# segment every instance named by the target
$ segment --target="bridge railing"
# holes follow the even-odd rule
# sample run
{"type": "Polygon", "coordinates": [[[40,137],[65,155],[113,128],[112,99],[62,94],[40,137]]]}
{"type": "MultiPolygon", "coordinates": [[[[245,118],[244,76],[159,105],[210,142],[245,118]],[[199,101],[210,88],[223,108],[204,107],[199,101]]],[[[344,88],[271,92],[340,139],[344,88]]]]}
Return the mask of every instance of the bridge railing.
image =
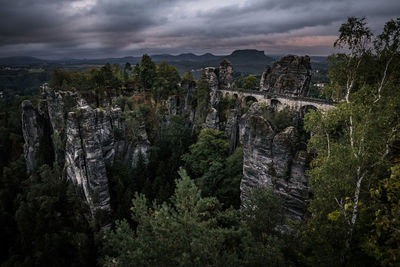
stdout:
{"type": "Polygon", "coordinates": [[[241,93],[253,95],[258,95],[263,96],[267,99],[272,98],[283,98],[290,99],[296,101],[304,101],[316,103],[321,104],[332,105],[337,103],[337,102],[330,100],[329,101],[317,98],[300,96],[295,96],[283,94],[267,92],[265,91],[245,90],[239,90],[229,89],[225,89],[221,91],[228,91],[240,94],[241,93]]]}

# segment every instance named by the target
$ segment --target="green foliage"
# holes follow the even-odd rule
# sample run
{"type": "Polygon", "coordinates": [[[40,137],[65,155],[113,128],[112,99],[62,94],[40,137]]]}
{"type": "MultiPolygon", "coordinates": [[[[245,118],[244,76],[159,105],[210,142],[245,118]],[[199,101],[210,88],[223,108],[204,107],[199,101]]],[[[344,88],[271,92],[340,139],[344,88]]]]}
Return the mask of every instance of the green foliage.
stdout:
{"type": "Polygon", "coordinates": [[[366,21],[365,17],[361,18],[349,17],[346,23],[342,24],[339,30],[340,35],[338,39],[334,42],[334,46],[341,48],[346,47],[352,52],[359,54],[364,52],[365,46],[371,41],[372,33],[366,25],[366,21]]]}
{"type": "Polygon", "coordinates": [[[375,257],[381,264],[392,265],[397,259],[391,256],[390,243],[396,244],[396,238],[392,239],[385,235],[377,236],[383,227],[395,224],[396,216],[378,216],[382,210],[391,211],[385,214],[396,214],[396,208],[392,209],[390,204],[379,197],[381,192],[396,192],[395,184],[382,178],[390,176],[390,167],[394,165],[389,156],[392,152],[399,125],[400,104],[399,83],[400,67],[399,63],[400,55],[398,40],[400,29],[399,19],[387,23],[382,34],[375,38],[373,43],[371,31],[366,27],[365,19],[350,18],[340,29],[340,35],[334,46],[347,48],[349,53],[332,56],[331,63],[329,94],[337,100],[343,100],[333,109],[325,112],[311,111],[305,117],[305,128],[313,134],[307,149],[319,152],[312,163],[309,182],[314,197],[310,202],[311,217],[303,231],[303,246],[306,263],[321,265],[330,265],[335,262],[339,262],[343,265],[373,265],[379,263],[369,256],[375,257]],[[379,192],[374,198],[367,192],[379,192]],[[387,187],[381,191],[384,183],[387,187]]]}
{"type": "Polygon", "coordinates": [[[235,208],[240,208],[240,184],[243,174],[243,149],[239,146],[235,151],[235,152],[224,160],[213,163],[207,171],[199,178],[196,181],[204,196],[214,196],[226,207],[232,206],[235,208]]]}
{"type": "MultiPolygon", "coordinates": [[[[57,167],[51,168],[46,165],[40,166],[39,171],[28,178],[26,172],[26,168],[22,153],[23,141],[21,127],[21,99],[13,99],[5,105],[1,102],[0,109],[1,115],[0,128],[6,134],[3,140],[7,142],[1,149],[4,160],[1,161],[0,186],[0,225],[2,225],[0,232],[2,243],[0,250],[0,262],[5,266],[47,266],[51,265],[66,266],[73,266],[92,265],[95,256],[92,232],[84,215],[88,211],[81,206],[81,202],[76,195],[73,185],[61,178],[60,172],[57,167]]],[[[47,125],[42,137],[40,150],[42,162],[53,161],[47,157],[52,157],[52,145],[50,141],[50,125],[47,125]]]]}
{"type": "Polygon", "coordinates": [[[367,245],[371,255],[373,255],[379,262],[381,266],[396,266],[400,264],[400,230],[400,210],[399,206],[400,200],[400,164],[396,164],[391,169],[391,174],[389,178],[382,179],[376,189],[372,188],[370,191],[375,206],[374,227],[371,232],[367,245]]]}
{"type": "Polygon", "coordinates": [[[123,114],[123,118],[125,122],[125,136],[127,140],[133,143],[136,143],[140,141],[144,141],[142,137],[142,134],[145,129],[147,132],[151,132],[152,127],[151,122],[151,113],[150,109],[147,105],[143,104],[135,105],[130,106],[130,102],[125,102],[122,98],[120,104],[125,103],[124,113],[123,114]]]}
{"type": "MultiPolygon", "coordinates": [[[[400,82],[400,18],[386,23],[382,33],[374,38],[364,19],[350,18],[339,30],[340,34],[334,46],[345,49],[346,53],[330,56],[330,84],[321,91],[326,98],[340,101],[333,109],[325,111],[310,111],[305,117],[305,128],[312,136],[308,144],[308,152],[316,152],[309,171],[309,184],[312,195],[309,205],[309,216],[304,223],[300,222],[283,233],[292,222],[284,220],[282,199],[271,189],[255,188],[242,204],[247,208],[240,210],[240,184],[243,168],[243,151],[240,146],[231,155],[229,142],[223,132],[204,128],[193,145],[192,129],[181,116],[170,116],[166,124],[162,117],[156,117],[153,105],[134,103],[135,98],[119,96],[115,104],[122,108],[126,129],[126,137],[120,129],[114,129],[115,141],[126,139],[134,143],[141,141],[144,126],[152,144],[149,160],[140,153],[134,169],[117,160],[107,168],[112,210],[116,223],[102,234],[101,265],[128,266],[134,264],[140,266],[267,266],[301,265],[324,266],[399,266],[400,174],[399,160],[400,82]],[[183,164],[194,180],[182,169],[178,170],[183,164]],[[181,178],[174,182],[178,171],[181,178]]],[[[2,241],[0,260],[6,266],[93,266],[95,255],[93,232],[84,214],[88,212],[76,195],[73,186],[62,178],[58,167],[41,166],[31,177],[27,177],[22,152],[21,115],[19,110],[21,98],[0,102],[0,168],[0,233],[2,241]]],[[[186,85],[195,86],[192,73],[185,73],[181,80],[176,69],[163,62],[157,67],[148,55],[144,55],[141,62],[133,67],[128,63],[122,68],[117,63],[84,72],[55,70],[49,86],[56,89],[79,91],[91,103],[101,104],[106,97],[118,95],[126,89],[152,92],[155,99],[164,100],[171,95],[179,96],[186,85]]],[[[204,72],[196,84],[196,92],[190,103],[197,108],[198,124],[203,123],[210,108],[209,85],[204,72]]],[[[261,115],[270,122],[276,133],[293,124],[293,115],[290,109],[279,111],[265,108],[261,115]]],[[[52,163],[53,159],[50,125],[45,125],[39,150],[41,163],[52,163]]],[[[245,77],[235,73],[235,85],[250,90],[257,88],[257,77],[251,76],[245,77]]],[[[222,123],[227,115],[226,111],[237,106],[236,99],[222,98],[218,106],[222,123]]],[[[59,136],[53,136],[57,148],[62,152],[65,136],[62,131],[59,136]]],[[[65,116],[76,104],[72,98],[64,97],[65,116]]],[[[106,214],[97,214],[99,220],[106,214]]]]}
{"type": "Polygon", "coordinates": [[[228,156],[230,147],[229,142],[223,132],[216,130],[207,128],[202,130],[199,135],[198,140],[195,144],[191,145],[189,149],[190,153],[185,154],[182,158],[191,174],[196,177],[199,177],[207,171],[214,163],[221,162],[228,156]]]}
{"type": "Polygon", "coordinates": [[[193,74],[190,72],[184,72],[182,76],[182,81],[189,82],[194,82],[195,80],[193,74]]]}
{"type": "Polygon", "coordinates": [[[122,71],[119,65],[114,65],[112,66],[108,63],[100,68],[92,68],[85,72],[75,71],[68,71],[57,69],[53,71],[49,85],[51,88],[59,90],[65,90],[78,91],[86,93],[90,92],[92,90],[96,90],[96,97],[102,97],[104,93],[104,90],[109,91],[114,90],[121,89],[123,85],[123,76],[122,71]]]}
{"type": "Polygon", "coordinates": [[[151,188],[144,189],[148,198],[152,199],[156,198],[160,201],[166,201],[173,194],[174,186],[174,181],[179,167],[183,165],[182,156],[193,142],[192,131],[185,122],[183,118],[179,116],[172,116],[168,126],[159,137],[155,140],[151,149],[149,164],[148,168],[149,178],[152,182],[151,188]]]}
{"type": "Polygon", "coordinates": [[[2,172],[0,174],[0,225],[3,225],[0,229],[1,242],[0,249],[0,262],[4,262],[13,255],[13,250],[17,245],[18,230],[16,221],[15,220],[15,212],[19,205],[17,196],[22,192],[21,184],[26,178],[26,168],[25,161],[22,156],[19,159],[2,168],[2,172]]]}
{"type": "Polygon", "coordinates": [[[214,198],[202,198],[199,190],[182,168],[179,172],[181,178],[177,181],[175,192],[171,199],[171,204],[164,203],[159,205],[154,202],[150,207],[144,195],[136,195],[133,201],[132,218],[137,224],[136,230],[132,229],[126,221],[117,222],[115,231],[107,231],[104,235],[103,256],[99,262],[104,265],[126,266],[134,262],[136,266],[233,266],[242,266],[276,265],[281,264],[279,251],[276,245],[279,241],[272,238],[267,243],[260,243],[255,241],[248,230],[241,223],[239,212],[231,209],[223,211],[219,202],[214,198]]]}
{"type": "Polygon", "coordinates": [[[263,117],[269,121],[275,131],[279,132],[292,125],[293,125],[293,112],[290,108],[286,107],[283,109],[279,111],[272,108],[266,107],[264,108],[263,109],[263,117]]]}
{"type": "Polygon", "coordinates": [[[107,175],[109,179],[109,183],[111,202],[111,207],[113,211],[114,218],[118,219],[127,218],[129,217],[129,209],[131,205],[131,200],[134,196],[134,193],[140,190],[138,183],[138,177],[135,177],[135,172],[131,168],[120,161],[115,161],[112,166],[108,166],[107,171],[107,175]]]}
{"type": "Polygon", "coordinates": [[[234,109],[238,106],[239,102],[238,98],[225,96],[226,97],[222,97],[219,103],[218,110],[222,112],[220,113],[227,113],[230,109],[234,109]]]}
{"type": "Polygon", "coordinates": [[[258,81],[256,77],[252,75],[248,75],[250,76],[245,77],[243,81],[243,88],[246,90],[255,90],[258,85],[258,81]]]}
{"type": "Polygon", "coordinates": [[[124,81],[128,81],[131,75],[132,71],[132,67],[130,63],[128,62],[126,62],[124,66],[123,73],[123,75],[124,81]]]}
{"type": "Polygon", "coordinates": [[[212,129],[203,129],[200,133],[197,142],[189,147],[189,153],[184,154],[182,158],[187,168],[193,177],[196,177],[196,182],[202,191],[204,196],[211,196],[215,197],[227,207],[233,206],[237,209],[240,205],[240,182],[242,177],[243,155],[243,150],[239,146],[232,155],[229,155],[230,145],[224,133],[220,131],[212,129]]]}
{"type": "Polygon", "coordinates": [[[235,79],[234,83],[234,87],[238,89],[239,90],[243,90],[243,88],[244,80],[242,76],[240,76],[236,79],[235,79]]]}
{"type": "Polygon", "coordinates": [[[345,66],[346,54],[334,54],[328,57],[329,72],[328,75],[331,83],[324,87],[321,92],[322,94],[327,100],[332,99],[336,101],[340,99],[343,99],[344,95],[343,87],[345,86],[344,81],[345,78],[344,75],[346,73],[345,66]]]}
{"type": "Polygon", "coordinates": [[[146,53],[142,57],[139,67],[139,76],[141,84],[145,90],[151,90],[155,82],[157,73],[156,72],[156,65],[146,53]]]}
{"type": "Polygon", "coordinates": [[[5,264],[7,266],[47,266],[51,265],[64,266],[79,266],[93,264],[93,240],[90,234],[90,229],[85,217],[83,216],[84,212],[71,184],[60,178],[59,170],[56,168],[53,169],[44,164],[40,169],[39,173],[34,175],[24,182],[25,186],[17,199],[17,203],[15,215],[16,231],[16,243],[10,248],[11,255],[5,264]]]}
{"type": "Polygon", "coordinates": [[[133,100],[129,97],[123,96],[119,96],[116,100],[115,105],[121,108],[122,111],[128,110],[132,110],[133,108],[133,100]]]}
{"type": "Polygon", "coordinates": [[[283,214],[284,210],[283,202],[279,195],[275,193],[273,188],[267,188],[257,187],[252,190],[249,193],[243,204],[244,207],[243,212],[246,223],[255,238],[260,242],[267,241],[271,235],[278,235],[280,233],[276,227],[284,224],[284,218],[283,214]]]}
{"type": "Polygon", "coordinates": [[[21,104],[24,99],[22,98],[13,98],[5,100],[0,100],[0,164],[0,171],[4,167],[9,165],[13,161],[17,160],[23,151],[23,140],[21,122],[21,104]]]}
{"type": "Polygon", "coordinates": [[[204,70],[196,85],[196,87],[197,111],[199,115],[197,124],[198,122],[200,124],[204,122],[208,113],[209,109],[210,97],[209,92],[210,94],[210,90],[207,78],[205,73],[204,70]]]}
{"type": "Polygon", "coordinates": [[[167,99],[171,95],[180,95],[180,85],[179,87],[180,77],[178,71],[175,67],[169,65],[165,62],[162,62],[157,68],[157,77],[154,86],[155,87],[154,91],[154,95],[157,100],[162,99],[167,99]]]}
{"type": "Polygon", "coordinates": [[[9,70],[6,68],[0,68],[0,91],[2,91],[4,99],[12,102],[12,98],[20,96],[33,96],[39,94],[40,90],[40,86],[44,83],[49,81],[51,76],[51,69],[46,68],[41,71],[31,71],[34,69],[28,68],[19,67],[14,69],[9,70]]]}

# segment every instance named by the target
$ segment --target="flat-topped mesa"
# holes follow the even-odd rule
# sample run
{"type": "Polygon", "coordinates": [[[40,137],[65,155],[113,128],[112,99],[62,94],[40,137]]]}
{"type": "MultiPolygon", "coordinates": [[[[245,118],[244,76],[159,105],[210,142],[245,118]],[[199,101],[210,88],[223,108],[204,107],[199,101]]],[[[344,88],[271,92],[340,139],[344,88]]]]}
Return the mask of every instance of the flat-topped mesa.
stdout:
{"type": "Polygon", "coordinates": [[[266,66],[261,78],[260,85],[260,90],[272,93],[283,94],[294,96],[307,96],[309,91],[309,86],[311,79],[311,65],[309,56],[300,56],[289,55],[284,57],[279,61],[275,62],[272,67],[266,66]]]}

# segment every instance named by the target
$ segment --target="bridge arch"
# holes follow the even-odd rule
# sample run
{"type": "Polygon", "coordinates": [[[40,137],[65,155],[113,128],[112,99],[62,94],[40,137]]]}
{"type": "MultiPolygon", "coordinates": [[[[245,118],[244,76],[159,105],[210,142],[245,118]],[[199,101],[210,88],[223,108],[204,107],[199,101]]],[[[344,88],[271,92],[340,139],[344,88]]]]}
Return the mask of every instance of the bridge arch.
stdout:
{"type": "Polygon", "coordinates": [[[244,100],[246,104],[246,105],[250,106],[252,103],[257,102],[258,102],[257,98],[253,96],[249,95],[245,97],[244,100]]]}
{"type": "Polygon", "coordinates": [[[330,103],[323,100],[319,99],[304,97],[297,97],[289,96],[281,94],[276,94],[257,91],[248,91],[226,90],[220,90],[225,97],[229,96],[230,97],[237,98],[240,102],[242,106],[248,105],[250,101],[253,102],[259,102],[264,103],[271,106],[278,110],[282,110],[286,105],[290,108],[299,111],[303,106],[303,114],[307,113],[310,109],[320,109],[324,111],[334,108],[334,103],[330,103]]]}
{"type": "Polygon", "coordinates": [[[301,118],[304,118],[305,114],[312,110],[316,110],[319,109],[315,106],[310,104],[305,105],[301,106],[300,111],[301,118]]]}
{"type": "Polygon", "coordinates": [[[283,107],[282,103],[277,99],[271,99],[270,103],[271,107],[275,109],[276,110],[281,110],[283,107]]]}

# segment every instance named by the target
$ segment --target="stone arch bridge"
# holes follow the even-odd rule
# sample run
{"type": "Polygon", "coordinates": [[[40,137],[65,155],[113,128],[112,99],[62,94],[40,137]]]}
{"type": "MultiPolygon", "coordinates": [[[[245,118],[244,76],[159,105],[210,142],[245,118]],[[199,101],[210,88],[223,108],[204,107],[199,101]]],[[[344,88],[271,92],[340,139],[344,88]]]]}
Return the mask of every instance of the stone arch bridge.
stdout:
{"type": "Polygon", "coordinates": [[[326,111],[330,109],[334,108],[334,102],[328,102],[320,99],[298,96],[290,96],[282,94],[278,94],[266,92],[258,91],[249,91],[227,90],[219,90],[222,94],[222,96],[238,97],[240,99],[251,100],[266,104],[268,106],[275,106],[279,111],[285,107],[290,107],[291,109],[300,110],[305,107],[309,107],[326,111]]]}

